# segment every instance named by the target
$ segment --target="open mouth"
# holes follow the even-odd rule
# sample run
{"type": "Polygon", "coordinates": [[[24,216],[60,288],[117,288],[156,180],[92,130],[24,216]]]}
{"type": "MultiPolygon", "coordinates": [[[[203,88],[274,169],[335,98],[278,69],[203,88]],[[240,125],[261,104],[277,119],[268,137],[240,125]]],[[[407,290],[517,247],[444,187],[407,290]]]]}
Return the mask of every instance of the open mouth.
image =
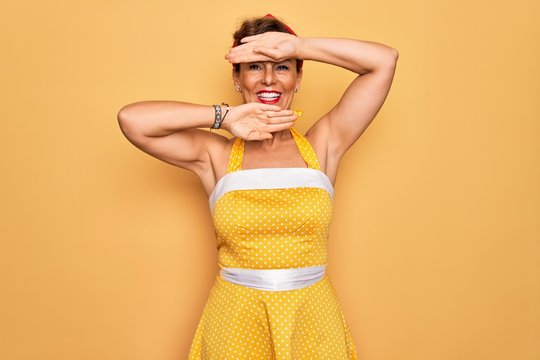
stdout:
{"type": "Polygon", "coordinates": [[[280,100],[281,94],[280,92],[272,91],[260,91],[256,94],[260,102],[267,104],[274,104],[278,102],[280,100]]]}

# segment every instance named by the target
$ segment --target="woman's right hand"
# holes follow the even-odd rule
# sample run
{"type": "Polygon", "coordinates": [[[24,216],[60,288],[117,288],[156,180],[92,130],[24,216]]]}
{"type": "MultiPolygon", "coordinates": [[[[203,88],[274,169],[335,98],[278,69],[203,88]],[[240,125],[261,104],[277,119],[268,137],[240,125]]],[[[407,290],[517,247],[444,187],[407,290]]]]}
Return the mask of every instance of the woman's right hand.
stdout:
{"type": "Polygon", "coordinates": [[[226,129],[235,136],[249,141],[254,140],[263,140],[273,138],[272,133],[284,130],[293,126],[298,117],[292,110],[284,110],[277,106],[253,102],[231,107],[222,124],[222,128],[226,129]]]}

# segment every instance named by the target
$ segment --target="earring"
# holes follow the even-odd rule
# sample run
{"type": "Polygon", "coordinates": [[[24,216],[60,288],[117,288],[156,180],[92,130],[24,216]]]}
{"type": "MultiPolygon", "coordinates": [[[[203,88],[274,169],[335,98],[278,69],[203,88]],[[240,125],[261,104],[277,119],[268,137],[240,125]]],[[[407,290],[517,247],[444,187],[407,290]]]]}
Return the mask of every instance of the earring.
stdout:
{"type": "Polygon", "coordinates": [[[241,93],[242,92],[240,87],[238,85],[235,87],[236,91],[241,93]]]}
{"type": "Polygon", "coordinates": [[[293,91],[296,93],[298,93],[299,89],[297,88],[293,91]]]}

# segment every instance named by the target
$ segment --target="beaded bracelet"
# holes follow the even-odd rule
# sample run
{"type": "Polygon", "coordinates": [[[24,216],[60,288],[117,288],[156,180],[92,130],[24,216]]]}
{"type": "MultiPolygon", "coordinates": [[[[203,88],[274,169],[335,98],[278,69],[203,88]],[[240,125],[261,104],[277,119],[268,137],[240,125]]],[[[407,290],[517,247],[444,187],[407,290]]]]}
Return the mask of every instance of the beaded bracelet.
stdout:
{"type": "Polygon", "coordinates": [[[222,120],[221,111],[221,106],[219,105],[211,105],[214,107],[215,113],[215,119],[214,123],[211,128],[212,129],[219,129],[221,125],[222,120]]]}

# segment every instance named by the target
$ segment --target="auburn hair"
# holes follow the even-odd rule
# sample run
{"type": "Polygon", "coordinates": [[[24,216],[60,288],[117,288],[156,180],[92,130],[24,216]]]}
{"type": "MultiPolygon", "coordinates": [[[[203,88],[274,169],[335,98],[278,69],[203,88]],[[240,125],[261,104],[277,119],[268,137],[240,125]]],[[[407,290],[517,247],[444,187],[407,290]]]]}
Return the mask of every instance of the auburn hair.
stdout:
{"type": "MultiPolygon", "coordinates": [[[[240,45],[240,40],[245,37],[261,34],[268,32],[281,32],[296,35],[293,30],[284,23],[268,13],[266,16],[246,19],[235,32],[233,36],[234,42],[233,47],[240,45]]],[[[302,67],[303,63],[301,59],[297,59],[296,64],[296,69],[299,73],[302,67]]],[[[234,64],[234,68],[237,73],[240,69],[240,64],[234,64]]]]}

